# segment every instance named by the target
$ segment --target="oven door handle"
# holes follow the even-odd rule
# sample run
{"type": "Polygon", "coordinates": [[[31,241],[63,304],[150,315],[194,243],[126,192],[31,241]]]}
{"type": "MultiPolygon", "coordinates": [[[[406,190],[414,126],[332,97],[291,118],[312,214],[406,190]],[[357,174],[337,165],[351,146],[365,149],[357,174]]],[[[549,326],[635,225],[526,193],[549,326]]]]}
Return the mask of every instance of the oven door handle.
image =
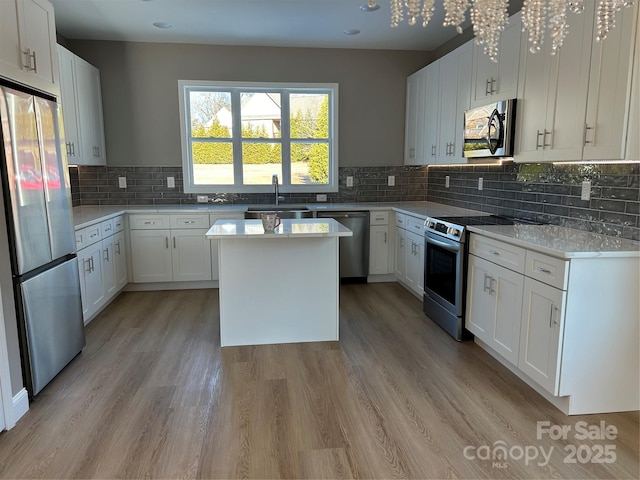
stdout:
{"type": "Polygon", "coordinates": [[[425,237],[426,242],[437,245],[443,248],[452,252],[460,252],[460,244],[456,243],[455,244],[444,241],[437,239],[430,235],[426,234],[425,237]]]}

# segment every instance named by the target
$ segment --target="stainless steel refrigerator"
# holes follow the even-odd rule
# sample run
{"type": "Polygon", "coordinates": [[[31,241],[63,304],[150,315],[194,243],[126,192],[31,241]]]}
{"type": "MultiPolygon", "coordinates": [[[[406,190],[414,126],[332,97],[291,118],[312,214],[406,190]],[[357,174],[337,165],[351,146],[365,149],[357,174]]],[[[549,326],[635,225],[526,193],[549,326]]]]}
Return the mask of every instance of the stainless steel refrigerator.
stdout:
{"type": "Polygon", "coordinates": [[[62,147],[62,118],[56,101],[0,83],[0,173],[8,234],[24,382],[31,398],[36,395],[83,349],[85,344],[75,239],[73,229],[70,187],[65,151],[62,147]]]}

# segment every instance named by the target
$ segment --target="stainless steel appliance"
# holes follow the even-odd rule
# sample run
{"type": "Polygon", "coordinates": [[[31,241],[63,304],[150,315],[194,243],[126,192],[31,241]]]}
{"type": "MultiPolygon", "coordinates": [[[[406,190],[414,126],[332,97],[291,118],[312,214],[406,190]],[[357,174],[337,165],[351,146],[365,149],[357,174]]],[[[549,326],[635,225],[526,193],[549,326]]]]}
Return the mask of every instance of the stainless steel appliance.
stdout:
{"type": "Polygon", "coordinates": [[[466,250],[467,236],[466,225],[485,225],[496,224],[509,225],[514,223],[513,219],[504,217],[487,215],[474,217],[448,217],[434,218],[428,217],[424,224],[425,246],[425,266],[423,308],[424,312],[428,316],[458,341],[472,338],[472,334],[464,329],[464,320],[466,293],[467,252],[466,250]]]}
{"type": "Polygon", "coordinates": [[[464,126],[464,139],[463,156],[472,158],[477,157],[508,157],[513,155],[516,103],[515,99],[497,102],[465,111],[464,126]]]}
{"type": "Polygon", "coordinates": [[[349,237],[341,237],[339,245],[339,262],[340,278],[354,278],[367,279],[369,268],[369,211],[334,211],[330,212],[317,212],[317,218],[332,218],[347,227],[353,232],[353,236],[349,237]]]}
{"type": "Polygon", "coordinates": [[[13,298],[4,301],[15,301],[24,381],[30,396],[35,396],[82,350],[85,344],[75,239],[73,228],[69,179],[63,140],[61,139],[62,119],[58,105],[54,100],[0,82],[0,176],[5,208],[0,214],[5,220],[8,233],[14,291],[13,298]]]}

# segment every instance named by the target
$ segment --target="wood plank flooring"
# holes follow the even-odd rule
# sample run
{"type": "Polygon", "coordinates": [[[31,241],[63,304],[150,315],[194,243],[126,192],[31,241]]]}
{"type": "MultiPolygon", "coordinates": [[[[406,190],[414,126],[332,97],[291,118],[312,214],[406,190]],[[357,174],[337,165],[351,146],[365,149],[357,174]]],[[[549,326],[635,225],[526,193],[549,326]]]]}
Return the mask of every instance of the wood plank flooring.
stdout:
{"type": "Polygon", "coordinates": [[[342,285],[340,342],[220,348],[217,290],[124,293],[87,327],[87,348],[43,391],[14,429],[0,434],[0,478],[554,478],[639,478],[639,412],[567,418],[472,342],[456,343],[422,313],[420,302],[397,284],[342,285]],[[576,440],[575,427],[580,420],[596,426],[601,420],[618,428],[615,440],[576,440]],[[572,427],[567,439],[537,438],[536,421],[572,427]],[[615,460],[611,463],[580,463],[606,444],[614,445],[615,460]],[[501,444],[509,451],[505,461],[465,457],[480,456],[501,444]],[[522,451],[537,452],[552,449],[550,461],[519,459],[522,451]],[[581,451],[574,464],[564,462],[571,444],[581,451]]]}

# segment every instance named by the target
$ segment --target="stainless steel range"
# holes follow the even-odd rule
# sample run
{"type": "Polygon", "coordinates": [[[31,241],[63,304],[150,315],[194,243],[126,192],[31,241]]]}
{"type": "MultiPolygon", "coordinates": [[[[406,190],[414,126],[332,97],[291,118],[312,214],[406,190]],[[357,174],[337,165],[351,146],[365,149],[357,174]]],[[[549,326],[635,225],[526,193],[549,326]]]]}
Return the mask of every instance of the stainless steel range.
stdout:
{"type": "Polygon", "coordinates": [[[468,236],[466,226],[471,225],[510,225],[515,223],[514,219],[499,216],[485,215],[487,216],[427,218],[424,224],[425,246],[424,300],[423,307],[424,312],[428,316],[454,338],[459,341],[469,339],[473,337],[464,327],[464,319],[466,295],[467,257],[466,245],[468,236]]]}

